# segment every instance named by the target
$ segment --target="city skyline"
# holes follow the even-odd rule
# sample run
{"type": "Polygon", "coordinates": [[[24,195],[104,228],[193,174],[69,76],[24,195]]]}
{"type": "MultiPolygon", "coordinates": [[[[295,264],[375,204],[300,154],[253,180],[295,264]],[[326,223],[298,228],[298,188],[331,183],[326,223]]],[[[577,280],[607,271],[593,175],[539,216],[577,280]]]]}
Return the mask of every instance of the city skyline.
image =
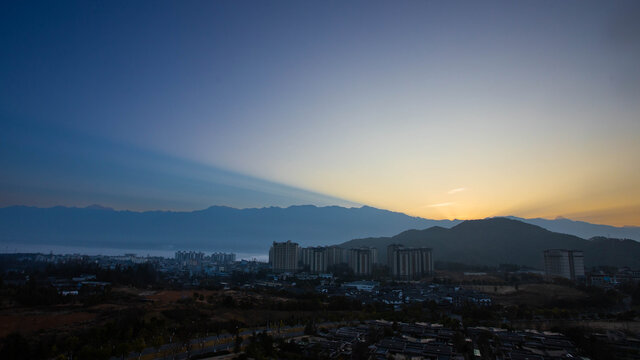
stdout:
{"type": "Polygon", "coordinates": [[[7,55],[0,62],[0,155],[0,206],[83,206],[98,204],[118,209],[189,211],[220,204],[237,208],[300,205],[370,206],[430,219],[471,219],[512,215],[527,218],[566,218],[610,225],[640,225],[640,68],[638,2],[406,2],[306,3],[135,3],[15,3],[2,5],[0,45],[7,55]]]}

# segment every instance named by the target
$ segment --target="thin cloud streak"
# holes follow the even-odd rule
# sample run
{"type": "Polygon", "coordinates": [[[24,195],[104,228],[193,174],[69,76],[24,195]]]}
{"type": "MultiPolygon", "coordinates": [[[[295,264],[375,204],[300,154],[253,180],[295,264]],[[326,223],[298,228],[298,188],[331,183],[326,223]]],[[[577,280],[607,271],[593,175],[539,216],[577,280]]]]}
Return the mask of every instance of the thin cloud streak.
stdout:
{"type": "Polygon", "coordinates": [[[456,204],[453,202],[446,202],[444,203],[440,203],[428,205],[425,207],[444,207],[456,204]]]}
{"type": "Polygon", "coordinates": [[[461,188],[456,188],[449,191],[448,190],[448,194],[453,194],[465,191],[467,189],[464,187],[459,187],[461,188]]]}

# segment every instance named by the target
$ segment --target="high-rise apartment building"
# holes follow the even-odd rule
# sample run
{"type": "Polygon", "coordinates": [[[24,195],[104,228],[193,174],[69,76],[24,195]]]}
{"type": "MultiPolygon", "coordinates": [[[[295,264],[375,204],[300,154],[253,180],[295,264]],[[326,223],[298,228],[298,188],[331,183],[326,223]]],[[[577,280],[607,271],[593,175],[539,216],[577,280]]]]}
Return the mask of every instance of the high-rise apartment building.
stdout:
{"type": "Polygon", "coordinates": [[[547,278],[561,277],[573,280],[584,278],[585,274],[584,267],[584,258],[583,251],[577,250],[555,249],[544,250],[545,271],[547,278]]]}
{"type": "Polygon", "coordinates": [[[308,266],[310,266],[311,258],[312,247],[306,247],[304,248],[299,248],[298,253],[299,264],[303,270],[308,266]]]}
{"type": "Polygon", "coordinates": [[[200,265],[203,261],[204,257],[204,253],[200,252],[190,251],[177,251],[175,254],[175,260],[179,263],[184,266],[188,265],[189,266],[196,266],[200,265]]]}
{"type": "Polygon", "coordinates": [[[331,267],[338,264],[345,263],[345,253],[344,249],[338,246],[330,246],[326,248],[326,260],[327,268],[331,267]]]}
{"type": "Polygon", "coordinates": [[[408,280],[421,278],[432,273],[433,271],[432,250],[429,248],[406,248],[401,245],[390,245],[387,249],[387,262],[392,276],[396,278],[408,280]]]}
{"type": "Polygon", "coordinates": [[[285,242],[274,242],[269,252],[269,262],[274,272],[295,272],[298,267],[298,244],[290,241],[285,242]]]}
{"type": "Polygon", "coordinates": [[[308,268],[309,271],[313,273],[322,273],[327,272],[330,267],[344,262],[344,250],[337,246],[329,246],[325,247],[313,247],[301,248],[299,252],[300,253],[299,257],[303,268],[308,268]]]}
{"type": "Polygon", "coordinates": [[[349,267],[353,270],[355,275],[366,276],[372,274],[374,264],[378,263],[377,262],[377,248],[363,248],[350,249],[348,252],[348,263],[349,267]]]}
{"type": "Polygon", "coordinates": [[[300,249],[300,256],[303,268],[308,268],[309,271],[313,273],[322,273],[327,271],[327,247],[308,247],[300,249]]]}
{"type": "Polygon", "coordinates": [[[218,264],[227,264],[235,262],[236,258],[236,254],[234,253],[226,253],[216,252],[211,255],[211,261],[212,261],[218,264]]]}

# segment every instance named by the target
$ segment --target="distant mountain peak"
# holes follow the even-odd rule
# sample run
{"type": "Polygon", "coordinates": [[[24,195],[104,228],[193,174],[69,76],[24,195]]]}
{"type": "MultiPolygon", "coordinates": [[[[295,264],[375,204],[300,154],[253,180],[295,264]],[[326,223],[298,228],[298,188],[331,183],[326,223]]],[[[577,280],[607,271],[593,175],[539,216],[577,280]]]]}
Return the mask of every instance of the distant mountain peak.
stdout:
{"type": "Polygon", "coordinates": [[[362,238],[349,241],[340,245],[343,249],[366,246],[378,248],[378,259],[386,259],[387,247],[391,244],[401,244],[408,247],[426,247],[432,249],[434,261],[440,261],[494,266],[504,263],[511,263],[542,268],[544,250],[554,248],[578,249],[584,251],[584,259],[586,266],[598,266],[603,265],[640,267],[640,243],[630,240],[595,238],[590,241],[576,236],[549,231],[539,226],[507,218],[490,218],[486,219],[465,221],[451,228],[432,227],[424,230],[408,230],[392,237],[362,238]]]}
{"type": "Polygon", "coordinates": [[[312,204],[303,204],[301,205],[292,205],[286,208],[289,209],[311,209],[322,208],[312,204]]]}
{"type": "Polygon", "coordinates": [[[508,224],[512,226],[516,226],[531,227],[531,226],[538,227],[538,226],[527,223],[521,219],[506,217],[492,217],[490,218],[482,219],[466,220],[453,227],[456,228],[462,228],[483,227],[494,226],[500,224],[508,224]]]}
{"type": "Polygon", "coordinates": [[[110,207],[103,206],[98,204],[91,204],[93,205],[86,206],[85,209],[99,210],[114,211],[114,209],[110,207]]]}
{"type": "Polygon", "coordinates": [[[235,208],[223,205],[213,205],[203,210],[218,209],[237,209],[235,208]]]}

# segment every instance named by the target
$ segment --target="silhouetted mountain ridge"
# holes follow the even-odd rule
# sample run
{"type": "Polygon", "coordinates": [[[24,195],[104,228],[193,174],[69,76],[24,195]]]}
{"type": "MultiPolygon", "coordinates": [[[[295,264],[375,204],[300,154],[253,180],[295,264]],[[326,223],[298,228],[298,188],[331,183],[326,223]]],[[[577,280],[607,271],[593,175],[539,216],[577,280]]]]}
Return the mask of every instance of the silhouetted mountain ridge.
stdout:
{"type": "Polygon", "coordinates": [[[634,226],[623,226],[621,227],[589,223],[582,221],[577,221],[558,216],[553,220],[538,218],[525,219],[512,216],[506,217],[542,227],[551,231],[562,233],[575,235],[579,237],[587,239],[598,236],[613,238],[625,238],[640,241],[640,227],[634,226]]]}
{"type": "Polygon", "coordinates": [[[0,208],[0,242],[26,244],[129,248],[222,250],[248,252],[266,252],[272,241],[294,240],[305,246],[334,244],[358,237],[392,235],[410,228],[425,228],[437,225],[448,227],[461,222],[457,220],[429,220],[371,207],[347,208],[337,206],[319,207],[311,205],[285,207],[274,207],[239,209],[223,206],[212,206],[206,209],[188,212],[166,211],[149,211],[141,212],[109,209],[101,206],[40,208],[23,206],[0,208]]]}
{"type": "Polygon", "coordinates": [[[508,218],[493,218],[482,220],[429,220],[371,207],[347,208],[337,206],[317,207],[312,205],[239,209],[225,206],[215,206],[191,212],[167,211],[138,211],[116,210],[98,205],[83,208],[58,206],[50,208],[19,206],[0,208],[0,244],[25,244],[79,246],[132,249],[188,249],[209,251],[220,250],[242,252],[266,253],[272,241],[294,240],[304,246],[339,244],[354,238],[353,244],[376,246],[383,257],[390,239],[403,242],[408,246],[433,246],[435,259],[476,264],[516,263],[540,267],[542,259],[541,251],[546,248],[576,248],[586,250],[588,264],[637,264],[640,254],[636,251],[640,243],[632,240],[618,240],[595,238],[591,241],[575,236],[549,231],[540,227],[508,218]]]}
{"type": "Polygon", "coordinates": [[[340,245],[346,248],[365,246],[377,247],[381,263],[386,259],[387,245],[400,244],[411,247],[429,247],[433,249],[434,260],[493,266],[505,263],[512,263],[542,268],[543,264],[543,253],[544,249],[561,248],[584,250],[586,266],[607,265],[640,267],[640,243],[632,240],[626,240],[597,238],[592,241],[583,239],[576,236],[552,232],[538,226],[507,218],[491,218],[482,220],[467,220],[449,229],[436,227],[420,230],[405,231],[393,237],[355,239],[340,245]]]}

